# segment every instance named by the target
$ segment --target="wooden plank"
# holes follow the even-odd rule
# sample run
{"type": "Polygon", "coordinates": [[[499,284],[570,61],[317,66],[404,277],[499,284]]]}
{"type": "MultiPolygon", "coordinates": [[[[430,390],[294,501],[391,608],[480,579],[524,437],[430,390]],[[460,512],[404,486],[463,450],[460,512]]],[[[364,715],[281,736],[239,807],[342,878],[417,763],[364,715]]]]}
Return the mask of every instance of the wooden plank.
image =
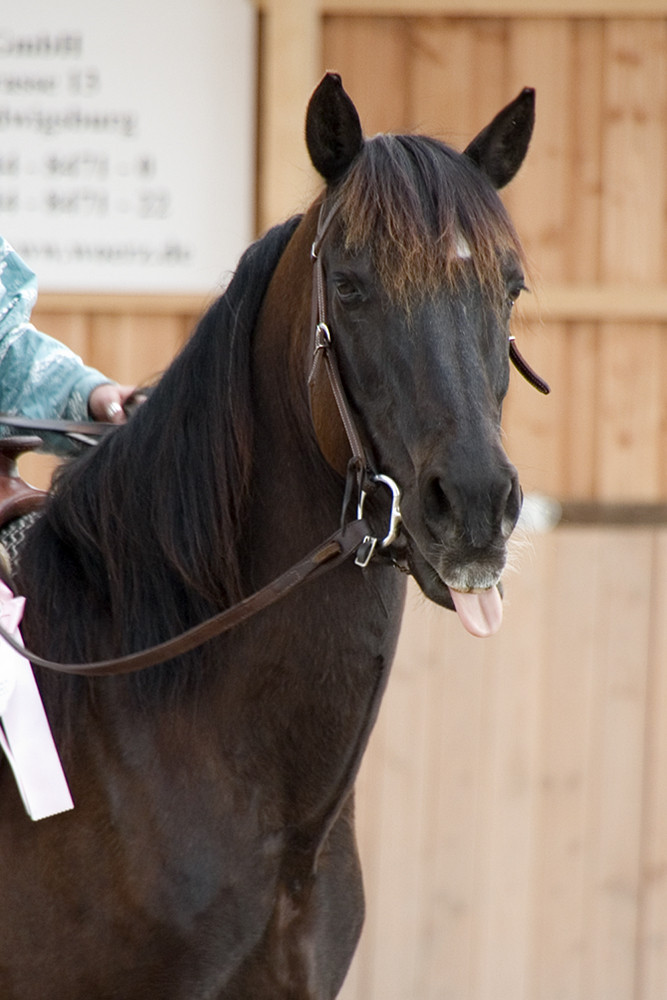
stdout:
{"type": "Polygon", "coordinates": [[[650,657],[647,698],[645,794],[641,869],[642,907],[638,938],[638,981],[635,995],[638,1000],[663,1000],[667,993],[667,677],[665,670],[667,649],[667,530],[655,532],[652,584],[650,641],[650,657]]]}
{"type": "Polygon", "coordinates": [[[178,295],[92,294],[40,293],[36,313],[63,314],[90,314],[177,315],[200,315],[209,303],[208,298],[198,295],[178,295]]]}
{"type": "Polygon", "coordinates": [[[504,90],[504,25],[496,20],[479,21],[453,18],[423,18],[413,21],[412,34],[410,77],[411,107],[409,118],[414,130],[439,137],[457,149],[462,150],[499,110],[504,90]],[[482,63],[486,70],[481,78],[475,69],[482,63]]]}
{"type": "Polygon", "coordinates": [[[667,525],[667,502],[649,503],[644,502],[632,503],[608,503],[592,501],[566,500],[560,503],[561,513],[560,525],[567,526],[627,527],[631,526],[647,528],[667,525]]]}
{"type": "Polygon", "coordinates": [[[589,764],[591,723],[595,709],[598,634],[594,615],[599,537],[595,531],[580,532],[561,530],[539,541],[536,555],[542,567],[538,594],[548,605],[540,640],[544,658],[541,686],[542,707],[539,750],[540,792],[536,817],[536,864],[531,878],[533,897],[531,952],[526,994],[529,1000],[591,1000],[582,991],[582,971],[587,935],[583,906],[586,871],[585,845],[588,807],[593,777],[589,764]]]}
{"type": "Polygon", "coordinates": [[[605,81],[603,135],[603,184],[605,195],[602,219],[602,278],[607,281],[636,281],[638,285],[658,283],[664,279],[664,224],[667,196],[663,179],[667,164],[664,139],[664,110],[667,99],[667,65],[665,59],[667,44],[667,21],[637,20],[629,21],[609,21],[605,29],[605,81]]]}
{"type": "Polygon", "coordinates": [[[572,125],[571,120],[572,76],[566,71],[572,60],[573,32],[571,24],[565,18],[545,19],[525,18],[508,22],[508,99],[527,85],[536,88],[536,123],[528,154],[517,177],[502,194],[530,260],[535,261],[542,282],[564,281],[568,267],[566,218],[569,192],[567,166],[571,157],[572,125]]]}
{"type": "Polygon", "coordinates": [[[264,0],[261,37],[259,104],[257,228],[261,231],[306,207],[318,189],[319,180],[310,163],[303,137],[305,111],[308,99],[319,79],[320,51],[320,16],[314,0],[288,0],[284,2],[268,2],[264,0]]]}
{"type": "Polygon", "coordinates": [[[582,997],[588,1000],[624,1000],[635,996],[636,960],[635,946],[639,917],[639,875],[643,794],[644,730],[646,723],[646,688],[649,657],[649,623],[652,581],[652,533],[627,529],[603,534],[595,562],[598,584],[588,603],[596,627],[594,715],[590,727],[590,757],[591,779],[586,833],[584,914],[586,937],[583,943],[582,997]]]}
{"type": "Polygon", "coordinates": [[[531,320],[550,320],[584,322],[592,321],[649,323],[667,320],[667,288],[663,285],[629,285],[626,278],[615,284],[568,284],[539,281],[533,295],[522,295],[517,306],[517,313],[531,320]]]}
{"type": "Polygon", "coordinates": [[[565,330],[563,368],[555,374],[553,390],[565,400],[565,406],[561,413],[562,464],[558,494],[561,499],[573,497],[595,497],[599,426],[597,388],[598,376],[599,328],[597,324],[569,324],[565,330]]]}
{"type": "Polygon", "coordinates": [[[595,284],[600,279],[602,188],[601,180],[602,166],[602,83],[604,76],[604,20],[571,20],[572,39],[571,64],[562,71],[571,73],[572,81],[569,89],[571,134],[568,144],[569,157],[566,166],[566,184],[567,196],[564,208],[566,261],[564,267],[566,279],[578,285],[584,282],[595,284]]]}
{"type": "MultiPolygon", "coordinates": [[[[667,391],[663,380],[658,401],[659,410],[661,415],[656,430],[656,460],[658,464],[658,482],[657,486],[659,495],[662,499],[667,496],[667,463],[665,459],[667,452],[667,391]]],[[[660,372],[664,374],[667,370],[667,337],[662,326],[659,346],[657,346],[656,359],[660,372]]]]}
{"type": "MultiPolygon", "coordinates": [[[[408,0],[315,0],[313,7],[321,13],[349,16],[372,15],[378,17],[409,14],[414,17],[427,16],[502,16],[511,17],[554,16],[587,18],[596,17],[634,18],[640,16],[663,18],[665,13],[664,0],[410,0],[408,9],[408,0]]],[[[300,7],[304,0],[253,0],[260,12],[271,12],[289,5],[300,7]]]]}
{"type": "MultiPolygon", "coordinates": [[[[539,16],[632,18],[642,16],[661,18],[665,15],[664,0],[410,0],[409,11],[412,16],[446,15],[453,16],[491,16],[524,17],[539,16]]],[[[381,16],[406,13],[407,0],[319,0],[318,7],[323,12],[349,15],[370,14],[381,16]]],[[[272,6],[281,0],[257,0],[260,6],[272,6]]]]}
{"type": "Polygon", "coordinates": [[[329,18],[323,19],[323,70],[334,70],[341,74],[345,89],[351,95],[359,114],[364,133],[369,136],[381,132],[399,132],[408,130],[411,124],[408,118],[408,58],[411,27],[403,18],[329,18]]]}
{"type": "Polygon", "coordinates": [[[660,450],[664,439],[664,369],[660,368],[664,357],[664,328],[647,324],[639,328],[617,324],[613,326],[603,326],[599,347],[598,434],[597,462],[595,474],[595,497],[607,501],[657,501],[661,499],[662,469],[664,457],[660,450]]]}
{"type": "Polygon", "coordinates": [[[183,324],[179,317],[119,316],[99,316],[92,318],[90,338],[90,363],[119,382],[132,385],[152,381],[170,362],[184,340],[183,324]]]}
{"type": "Polygon", "coordinates": [[[481,728],[481,765],[483,772],[477,819],[477,864],[475,893],[478,918],[471,981],[470,1000],[496,1000],[500,996],[531,1000],[526,991],[531,937],[532,881],[536,850],[534,815],[537,801],[539,774],[536,767],[541,708],[540,677],[544,645],[541,640],[544,588],[536,587],[532,590],[534,602],[528,615],[519,603],[523,586],[540,579],[541,565],[527,565],[520,584],[514,576],[506,581],[511,593],[506,610],[506,624],[500,634],[483,647],[486,660],[484,687],[486,698],[481,728]]]}

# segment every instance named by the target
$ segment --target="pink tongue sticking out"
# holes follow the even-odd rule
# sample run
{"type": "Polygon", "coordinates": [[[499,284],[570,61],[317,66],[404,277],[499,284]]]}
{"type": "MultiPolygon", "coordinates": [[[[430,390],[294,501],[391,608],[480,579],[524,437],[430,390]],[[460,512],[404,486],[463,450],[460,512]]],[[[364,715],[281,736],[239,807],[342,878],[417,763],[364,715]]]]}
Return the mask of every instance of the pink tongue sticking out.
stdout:
{"type": "Polygon", "coordinates": [[[489,589],[477,592],[462,592],[449,588],[456,611],[463,626],[472,635],[483,638],[492,636],[499,630],[502,623],[503,613],[502,601],[497,587],[493,586],[489,589]]]}

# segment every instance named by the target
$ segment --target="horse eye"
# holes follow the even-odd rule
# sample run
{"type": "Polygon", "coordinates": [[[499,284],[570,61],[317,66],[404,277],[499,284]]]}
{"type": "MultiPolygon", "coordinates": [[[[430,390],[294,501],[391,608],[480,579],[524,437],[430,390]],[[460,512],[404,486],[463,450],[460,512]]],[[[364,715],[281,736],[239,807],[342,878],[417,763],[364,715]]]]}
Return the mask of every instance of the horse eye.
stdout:
{"type": "Polygon", "coordinates": [[[349,304],[358,301],[362,298],[362,294],[359,288],[351,279],[343,277],[334,278],[336,294],[341,302],[349,304]]]}
{"type": "Polygon", "coordinates": [[[511,285],[508,290],[508,298],[510,309],[518,299],[522,291],[529,291],[529,290],[522,280],[511,285]]]}

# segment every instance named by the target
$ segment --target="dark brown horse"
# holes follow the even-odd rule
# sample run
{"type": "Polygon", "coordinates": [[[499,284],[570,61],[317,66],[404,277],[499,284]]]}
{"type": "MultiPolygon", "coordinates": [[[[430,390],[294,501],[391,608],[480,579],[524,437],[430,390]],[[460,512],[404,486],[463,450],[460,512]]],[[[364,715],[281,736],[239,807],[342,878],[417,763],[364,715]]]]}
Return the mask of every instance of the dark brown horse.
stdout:
{"type": "Polygon", "coordinates": [[[524,281],[520,246],[495,190],[513,177],[525,155],[533,123],[533,93],[525,90],[460,154],[432,138],[383,135],[364,142],[356,111],[336,75],[327,75],[312,97],[307,114],[307,147],[327,189],[306,214],[273,230],[246,253],[230,286],[130,423],[66,468],[23,551],[17,584],[28,599],[23,631],[28,645],[58,660],[90,661],[139,649],[183,630],[261,587],[332,533],[365,492],[364,513],[379,541],[345,562],[227,634],[160,666],[124,676],[87,678],[35,669],[76,805],[73,811],[34,823],[26,817],[8,766],[0,767],[0,995],[3,1000],[309,1000],[335,997],[346,974],[362,926],[363,896],[353,825],[353,787],[395,652],[408,569],[431,600],[451,608],[453,592],[464,624],[483,634],[499,624],[497,586],[521,502],[517,476],[500,446],[500,411],[508,384],[510,311],[524,281]],[[346,434],[327,374],[330,338],[353,425],[346,434]],[[313,308],[311,247],[315,243],[321,295],[313,308]],[[362,451],[347,476],[349,503],[344,498],[351,439],[362,451]]]}

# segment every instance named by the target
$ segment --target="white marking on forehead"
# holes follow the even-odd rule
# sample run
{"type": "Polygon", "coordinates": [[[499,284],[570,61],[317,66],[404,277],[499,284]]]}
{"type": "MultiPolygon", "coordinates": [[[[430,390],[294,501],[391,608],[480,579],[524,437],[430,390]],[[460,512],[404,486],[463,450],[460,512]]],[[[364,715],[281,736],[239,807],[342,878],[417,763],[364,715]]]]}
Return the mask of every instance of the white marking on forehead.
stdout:
{"type": "Polygon", "coordinates": [[[463,233],[457,232],[456,237],[456,253],[458,258],[463,259],[471,259],[472,256],[471,249],[463,233]]]}

